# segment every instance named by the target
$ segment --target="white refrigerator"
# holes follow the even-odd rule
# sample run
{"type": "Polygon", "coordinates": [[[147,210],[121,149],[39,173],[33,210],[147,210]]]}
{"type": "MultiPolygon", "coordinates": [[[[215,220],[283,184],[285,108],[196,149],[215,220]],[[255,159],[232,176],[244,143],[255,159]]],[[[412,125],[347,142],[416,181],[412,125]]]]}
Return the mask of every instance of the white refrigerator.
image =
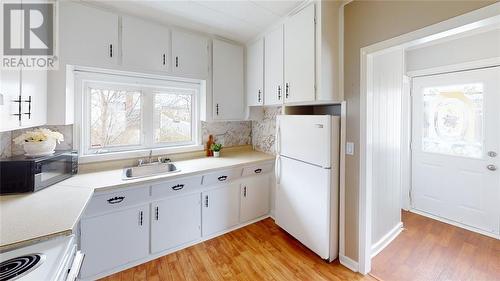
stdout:
{"type": "Polygon", "coordinates": [[[277,152],[276,167],[276,191],[275,220],[278,225],[323,259],[331,261],[337,258],[338,254],[339,187],[339,167],[340,117],[325,115],[279,115],[277,119],[277,125],[276,148],[277,152]]]}

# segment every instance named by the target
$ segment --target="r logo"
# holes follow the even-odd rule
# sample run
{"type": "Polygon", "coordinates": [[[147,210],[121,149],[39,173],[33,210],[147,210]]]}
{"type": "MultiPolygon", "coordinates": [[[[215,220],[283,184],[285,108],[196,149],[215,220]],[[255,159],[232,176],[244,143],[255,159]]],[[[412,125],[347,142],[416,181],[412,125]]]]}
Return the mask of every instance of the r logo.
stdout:
{"type": "Polygon", "coordinates": [[[25,55],[30,56],[52,56],[54,52],[54,36],[53,32],[54,20],[54,3],[35,3],[17,4],[5,3],[3,6],[4,31],[3,29],[4,43],[4,55],[13,56],[25,55]]]}

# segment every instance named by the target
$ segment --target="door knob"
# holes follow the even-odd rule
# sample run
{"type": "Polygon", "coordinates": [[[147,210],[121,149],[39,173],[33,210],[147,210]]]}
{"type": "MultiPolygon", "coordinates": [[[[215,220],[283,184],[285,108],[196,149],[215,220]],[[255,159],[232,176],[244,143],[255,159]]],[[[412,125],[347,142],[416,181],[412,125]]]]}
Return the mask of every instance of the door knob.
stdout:
{"type": "Polygon", "coordinates": [[[491,164],[487,166],[487,169],[491,171],[496,171],[497,169],[498,168],[494,165],[491,164]]]}
{"type": "Polygon", "coordinates": [[[497,153],[494,151],[489,151],[488,154],[488,156],[493,158],[497,156],[497,153]]]}

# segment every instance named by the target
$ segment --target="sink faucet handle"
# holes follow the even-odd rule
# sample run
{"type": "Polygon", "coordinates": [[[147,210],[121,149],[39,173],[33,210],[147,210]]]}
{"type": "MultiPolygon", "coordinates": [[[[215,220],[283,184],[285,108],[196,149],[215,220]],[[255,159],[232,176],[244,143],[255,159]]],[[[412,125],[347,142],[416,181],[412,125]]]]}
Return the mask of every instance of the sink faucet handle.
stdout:
{"type": "Polygon", "coordinates": [[[139,159],[138,162],[138,166],[139,166],[143,165],[144,160],[143,159],[139,159]]]}

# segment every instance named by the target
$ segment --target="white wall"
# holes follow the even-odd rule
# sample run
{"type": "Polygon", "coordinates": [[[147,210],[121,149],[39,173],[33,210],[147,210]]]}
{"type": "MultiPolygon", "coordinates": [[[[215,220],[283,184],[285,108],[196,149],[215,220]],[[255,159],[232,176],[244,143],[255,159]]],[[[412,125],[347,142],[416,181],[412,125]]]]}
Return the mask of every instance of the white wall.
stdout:
{"type": "Polygon", "coordinates": [[[402,103],[403,69],[403,51],[399,49],[374,55],[369,63],[373,70],[373,75],[371,83],[371,101],[373,105],[371,115],[371,131],[372,141],[371,145],[372,157],[371,161],[372,195],[372,226],[371,231],[372,251],[376,252],[386,245],[383,240],[388,238],[395,228],[401,225],[401,136],[402,114],[401,107],[402,103]]]}
{"type": "Polygon", "coordinates": [[[413,71],[432,68],[442,66],[457,64],[474,61],[488,59],[496,57],[500,57],[500,29],[496,29],[478,34],[447,41],[407,51],[406,56],[406,63],[407,71],[413,71]]]}

